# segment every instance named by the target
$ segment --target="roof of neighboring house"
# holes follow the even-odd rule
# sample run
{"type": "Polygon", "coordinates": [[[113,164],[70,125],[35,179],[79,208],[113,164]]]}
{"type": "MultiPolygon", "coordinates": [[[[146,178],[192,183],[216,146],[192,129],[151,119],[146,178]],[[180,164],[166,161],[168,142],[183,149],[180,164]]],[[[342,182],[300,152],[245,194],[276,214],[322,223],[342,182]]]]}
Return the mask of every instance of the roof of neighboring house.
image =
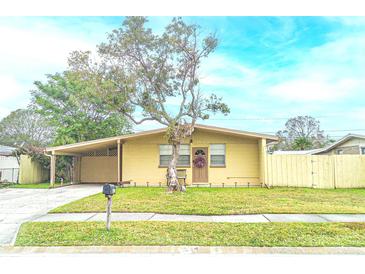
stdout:
{"type": "MultiPolygon", "coordinates": [[[[46,148],[46,152],[57,151],[65,152],[69,152],[76,149],[80,152],[84,151],[88,148],[96,147],[99,148],[103,148],[113,144],[119,140],[124,140],[134,138],[166,132],[167,128],[159,128],[161,129],[150,130],[137,133],[123,135],[119,136],[100,139],[82,142],[66,145],[54,147],[50,147],[46,148]]],[[[196,129],[200,129],[209,131],[223,133],[231,135],[242,136],[253,138],[262,139],[260,138],[266,139],[270,142],[271,141],[277,141],[278,139],[276,136],[272,135],[263,134],[252,132],[238,130],[218,127],[197,124],[193,127],[196,129]]]]}
{"type": "Polygon", "coordinates": [[[323,148],[316,152],[316,154],[319,153],[327,152],[337,147],[350,140],[354,138],[364,139],[365,141],[365,135],[355,134],[349,133],[337,141],[333,143],[327,147],[323,148]]]}
{"type": "Polygon", "coordinates": [[[0,155],[3,156],[11,156],[14,150],[15,150],[17,149],[13,147],[0,145],[0,155]]]}
{"type": "Polygon", "coordinates": [[[313,150],[308,150],[290,151],[274,151],[273,154],[276,155],[309,155],[314,154],[322,150],[323,149],[311,149],[313,150]]]}

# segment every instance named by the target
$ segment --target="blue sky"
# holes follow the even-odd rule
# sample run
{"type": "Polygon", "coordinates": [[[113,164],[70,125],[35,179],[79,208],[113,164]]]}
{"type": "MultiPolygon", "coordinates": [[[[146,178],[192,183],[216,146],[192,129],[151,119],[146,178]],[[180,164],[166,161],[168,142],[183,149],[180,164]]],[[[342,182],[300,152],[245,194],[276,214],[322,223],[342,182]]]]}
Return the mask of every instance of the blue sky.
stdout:
{"type": "MultiPolygon", "coordinates": [[[[185,17],[186,21],[200,24],[205,32],[215,31],[220,41],[216,51],[204,62],[200,75],[203,90],[216,93],[224,98],[231,108],[231,113],[228,117],[214,116],[207,124],[261,132],[273,133],[282,128],[287,118],[299,115],[311,115],[319,119],[324,130],[335,138],[342,136],[349,132],[365,133],[365,17],[185,17]]],[[[0,17],[0,84],[0,117],[4,117],[13,110],[26,107],[30,99],[29,91],[33,88],[33,81],[45,79],[43,75],[65,70],[67,54],[74,49],[95,50],[96,45],[105,39],[105,34],[121,24],[123,17],[0,17]]],[[[150,17],[150,26],[160,33],[171,18],[167,17],[150,17]]],[[[140,130],[153,128],[159,125],[149,123],[136,128],[140,130]]]]}

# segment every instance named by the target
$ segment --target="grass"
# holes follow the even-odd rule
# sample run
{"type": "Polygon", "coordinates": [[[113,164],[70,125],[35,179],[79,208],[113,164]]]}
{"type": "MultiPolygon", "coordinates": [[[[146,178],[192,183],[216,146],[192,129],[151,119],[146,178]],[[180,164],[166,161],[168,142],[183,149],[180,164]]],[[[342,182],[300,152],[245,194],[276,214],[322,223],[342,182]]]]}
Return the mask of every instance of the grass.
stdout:
{"type": "MultiPolygon", "coordinates": [[[[113,198],[113,212],[149,212],[179,214],[220,215],[233,214],[283,213],[365,213],[365,189],[335,189],[331,190],[295,188],[275,188],[271,189],[261,188],[189,188],[186,193],[181,193],[167,194],[165,188],[119,188],[113,198]]],[[[52,210],[53,213],[70,212],[105,212],[106,198],[100,193],[75,201],[52,210]]]]}
{"type": "MultiPolygon", "coordinates": [[[[8,187],[13,188],[19,188],[36,189],[47,189],[51,186],[50,185],[49,183],[38,183],[34,184],[12,184],[8,187]]],[[[56,183],[55,186],[60,186],[60,184],[58,183],[56,183]]]]}
{"type": "Polygon", "coordinates": [[[104,222],[42,222],[26,223],[21,226],[15,245],[20,246],[113,246],[138,245],[183,245],[206,246],[264,246],[268,247],[275,246],[303,247],[334,246],[365,246],[365,223],[215,223],[171,222],[139,222],[113,222],[111,230],[107,233],[104,222]]]}

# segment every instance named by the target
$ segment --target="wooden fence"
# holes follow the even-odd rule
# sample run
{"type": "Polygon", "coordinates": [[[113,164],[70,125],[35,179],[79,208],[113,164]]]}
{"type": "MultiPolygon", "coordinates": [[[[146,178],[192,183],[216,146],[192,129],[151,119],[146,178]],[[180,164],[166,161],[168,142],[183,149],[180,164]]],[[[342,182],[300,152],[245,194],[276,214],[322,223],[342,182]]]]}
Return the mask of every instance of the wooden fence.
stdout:
{"type": "Polygon", "coordinates": [[[365,187],[365,156],[359,155],[268,155],[266,169],[266,185],[271,186],[301,187],[324,188],[358,188],[365,187]]]}
{"type": "Polygon", "coordinates": [[[32,160],[29,156],[25,155],[21,155],[20,162],[20,164],[19,183],[22,184],[40,183],[45,182],[49,180],[49,170],[44,168],[43,166],[36,161],[32,160]]]}

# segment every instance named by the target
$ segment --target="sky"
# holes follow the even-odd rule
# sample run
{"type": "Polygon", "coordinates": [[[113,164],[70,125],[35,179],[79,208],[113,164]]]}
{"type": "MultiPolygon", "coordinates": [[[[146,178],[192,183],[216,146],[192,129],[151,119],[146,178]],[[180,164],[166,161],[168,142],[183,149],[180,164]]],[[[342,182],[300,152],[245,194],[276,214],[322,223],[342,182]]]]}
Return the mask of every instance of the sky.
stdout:
{"type": "MultiPolygon", "coordinates": [[[[212,92],[218,94],[229,106],[232,112],[227,116],[217,115],[202,123],[211,125],[272,134],[283,128],[287,119],[300,115],[309,115],[318,119],[326,133],[336,139],[350,132],[365,134],[365,17],[183,17],[187,22],[199,24],[204,32],[215,32],[219,40],[218,48],[202,65],[200,73],[202,90],[208,93],[212,92]]],[[[0,17],[0,119],[19,108],[26,108],[30,101],[30,90],[34,89],[33,82],[37,80],[44,81],[46,74],[51,74],[65,70],[67,65],[67,55],[74,50],[88,50],[95,51],[97,44],[106,40],[106,34],[121,25],[124,17],[0,17]]],[[[172,18],[166,17],[149,17],[149,26],[160,34],[172,18]]],[[[157,123],[147,123],[135,128],[142,130],[160,127],[157,123]]]]}

